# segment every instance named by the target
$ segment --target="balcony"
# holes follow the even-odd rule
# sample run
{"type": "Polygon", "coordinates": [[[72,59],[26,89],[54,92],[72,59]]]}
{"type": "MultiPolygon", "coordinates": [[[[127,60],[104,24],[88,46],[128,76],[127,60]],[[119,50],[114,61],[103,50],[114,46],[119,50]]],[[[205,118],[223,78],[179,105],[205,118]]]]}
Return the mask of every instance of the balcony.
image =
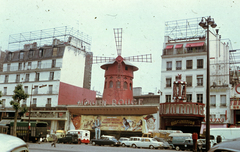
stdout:
{"type": "Polygon", "coordinates": [[[177,55],[190,54],[199,53],[206,52],[206,50],[202,48],[196,49],[192,49],[192,50],[185,48],[183,49],[173,49],[169,50],[163,49],[163,55],[162,53],[163,56],[170,55],[177,55]]]}
{"type": "Polygon", "coordinates": [[[46,107],[51,107],[51,104],[46,104],[46,107]]]}
{"type": "Polygon", "coordinates": [[[160,116],[164,116],[162,117],[169,116],[184,116],[201,117],[205,117],[204,112],[204,110],[205,104],[201,103],[197,103],[183,102],[173,102],[171,103],[160,103],[160,107],[159,110],[160,116]]]}

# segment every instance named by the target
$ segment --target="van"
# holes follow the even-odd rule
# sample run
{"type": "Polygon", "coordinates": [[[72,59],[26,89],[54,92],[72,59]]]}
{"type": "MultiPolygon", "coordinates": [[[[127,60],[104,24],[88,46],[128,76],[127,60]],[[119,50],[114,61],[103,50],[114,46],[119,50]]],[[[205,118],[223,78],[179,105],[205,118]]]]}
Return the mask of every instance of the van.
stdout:
{"type": "Polygon", "coordinates": [[[78,134],[78,142],[79,144],[83,143],[88,144],[90,143],[90,131],[88,130],[70,130],[66,133],[71,134],[78,134]]]}
{"type": "Polygon", "coordinates": [[[210,138],[212,139],[211,142],[211,146],[213,146],[217,144],[217,136],[221,136],[222,142],[225,141],[227,141],[235,138],[239,138],[240,132],[240,128],[211,128],[210,131],[210,138]]]}
{"type": "Polygon", "coordinates": [[[192,139],[192,133],[171,133],[170,135],[169,133],[168,143],[169,141],[170,149],[175,149],[175,146],[173,145],[178,144],[184,143],[186,139],[192,139]]]}

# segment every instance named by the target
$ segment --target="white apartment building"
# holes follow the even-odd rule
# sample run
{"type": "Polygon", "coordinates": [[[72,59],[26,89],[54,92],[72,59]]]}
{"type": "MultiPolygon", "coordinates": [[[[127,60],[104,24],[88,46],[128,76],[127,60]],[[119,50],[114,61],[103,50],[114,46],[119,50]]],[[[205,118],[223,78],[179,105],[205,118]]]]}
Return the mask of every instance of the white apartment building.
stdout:
{"type": "MultiPolygon", "coordinates": [[[[181,74],[183,80],[187,82],[186,95],[187,99],[183,102],[202,103],[206,104],[206,92],[207,70],[207,35],[198,24],[201,18],[193,19],[167,22],[166,25],[165,38],[163,47],[161,75],[161,88],[162,94],[160,98],[160,103],[174,102],[172,98],[173,96],[173,83],[178,75],[181,74]]],[[[229,46],[225,43],[221,42],[221,36],[210,31],[209,37],[210,53],[210,119],[211,127],[227,127],[227,124],[232,123],[230,109],[230,98],[229,71],[229,46]]],[[[201,126],[201,134],[205,128],[205,118],[201,126]]]]}
{"type": "MultiPolygon", "coordinates": [[[[91,81],[91,64],[86,64],[88,58],[92,55],[90,51],[90,43],[82,39],[77,35],[72,35],[72,33],[65,33],[64,39],[61,35],[58,30],[54,29],[49,30],[54,33],[52,39],[48,40],[48,35],[38,35],[38,37],[33,38],[33,36],[25,41],[24,47],[13,51],[6,51],[6,56],[3,62],[3,69],[0,73],[0,89],[3,95],[1,99],[3,102],[0,109],[2,118],[11,120],[14,115],[14,112],[10,103],[16,85],[21,83],[25,92],[29,94],[29,98],[20,102],[21,106],[32,107],[31,116],[31,121],[48,121],[49,129],[54,130],[62,129],[67,130],[69,127],[70,115],[65,105],[72,104],[72,100],[62,102],[61,96],[66,96],[66,91],[70,88],[74,87],[78,90],[86,89],[90,89],[91,81]],[[31,40],[36,42],[30,43],[25,43],[31,40]],[[39,40],[38,43],[35,39],[39,40]],[[49,41],[43,41],[44,39],[49,41]]],[[[27,121],[29,118],[29,114],[27,113],[21,116],[21,119],[27,121]]],[[[14,43],[23,44],[19,39],[12,42],[14,43]]],[[[42,34],[46,33],[46,31],[41,30],[42,34]]],[[[66,29],[65,26],[61,31],[66,29]]],[[[26,34],[24,38],[28,38],[26,34]]],[[[77,94],[76,98],[80,96],[77,94]]]]}

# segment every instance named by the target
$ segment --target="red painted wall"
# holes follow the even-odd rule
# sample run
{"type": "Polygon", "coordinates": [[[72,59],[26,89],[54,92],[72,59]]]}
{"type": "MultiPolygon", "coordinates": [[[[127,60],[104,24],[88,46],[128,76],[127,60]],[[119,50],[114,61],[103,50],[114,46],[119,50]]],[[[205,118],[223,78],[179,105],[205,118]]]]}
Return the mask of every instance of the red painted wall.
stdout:
{"type": "Polygon", "coordinates": [[[81,101],[83,101],[85,99],[91,101],[96,100],[96,92],[94,91],[79,87],[71,85],[66,83],[60,82],[59,92],[58,105],[75,105],[79,104],[76,102],[81,101]]]}

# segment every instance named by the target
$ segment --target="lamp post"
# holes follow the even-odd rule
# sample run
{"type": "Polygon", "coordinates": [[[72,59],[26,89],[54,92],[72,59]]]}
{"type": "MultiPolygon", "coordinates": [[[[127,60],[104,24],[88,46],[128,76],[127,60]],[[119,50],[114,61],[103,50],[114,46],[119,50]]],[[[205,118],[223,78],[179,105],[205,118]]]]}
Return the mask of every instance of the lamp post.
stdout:
{"type": "MultiPolygon", "coordinates": [[[[34,85],[32,83],[31,92],[30,105],[29,113],[28,124],[27,137],[27,141],[29,141],[30,125],[31,127],[30,121],[31,113],[31,109],[32,97],[32,93],[33,89],[34,89],[36,88],[32,86],[34,85]]],[[[43,85],[41,86],[38,87],[41,88],[46,86],[48,85],[43,85]]]]}
{"type": "Polygon", "coordinates": [[[199,24],[202,28],[207,29],[207,80],[206,84],[207,82],[206,93],[206,118],[205,116],[206,120],[206,150],[207,152],[210,148],[210,122],[209,118],[210,114],[210,104],[209,100],[210,94],[210,84],[209,86],[210,78],[210,69],[209,64],[210,66],[209,61],[209,27],[210,25],[213,29],[214,28],[218,25],[214,22],[214,19],[210,16],[206,18],[204,17],[202,17],[202,19],[200,23],[199,24]]]}

